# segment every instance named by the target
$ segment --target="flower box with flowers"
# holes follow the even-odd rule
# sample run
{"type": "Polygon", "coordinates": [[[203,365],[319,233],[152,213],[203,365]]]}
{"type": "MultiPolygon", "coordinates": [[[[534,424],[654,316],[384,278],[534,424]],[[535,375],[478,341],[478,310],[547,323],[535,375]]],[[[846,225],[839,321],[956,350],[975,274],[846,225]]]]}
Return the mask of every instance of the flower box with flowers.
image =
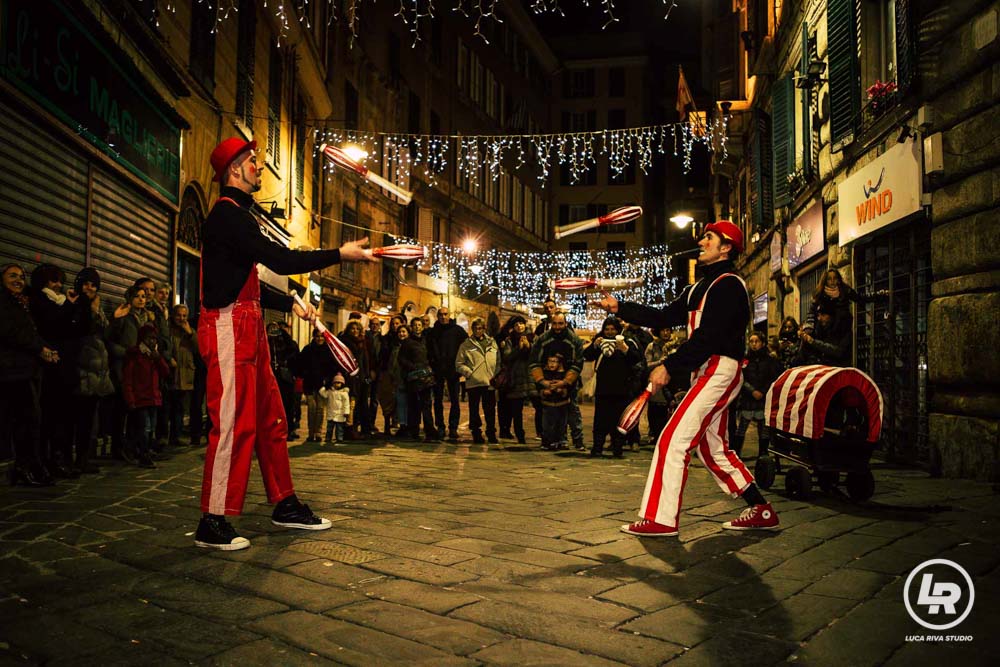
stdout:
{"type": "Polygon", "coordinates": [[[877,79],[873,84],[866,89],[867,98],[873,112],[879,114],[883,112],[893,104],[897,89],[897,85],[895,81],[889,81],[883,82],[877,79]]]}

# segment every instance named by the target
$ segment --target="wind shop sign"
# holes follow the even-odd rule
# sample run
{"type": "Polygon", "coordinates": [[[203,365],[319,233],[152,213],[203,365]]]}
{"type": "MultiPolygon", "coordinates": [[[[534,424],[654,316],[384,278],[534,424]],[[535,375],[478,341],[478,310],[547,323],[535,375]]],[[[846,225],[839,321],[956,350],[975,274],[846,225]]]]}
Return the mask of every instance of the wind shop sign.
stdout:
{"type": "Polygon", "coordinates": [[[839,229],[839,245],[844,246],[921,210],[922,182],[921,162],[918,143],[911,139],[902,144],[896,144],[882,155],[866,165],[841,183],[838,187],[839,229]]]}
{"type": "Polygon", "coordinates": [[[174,112],[146,86],[140,84],[142,75],[123,57],[114,57],[118,47],[105,45],[58,0],[0,0],[0,75],[84,138],[173,202],[177,203],[179,186],[180,121],[174,112]]]}

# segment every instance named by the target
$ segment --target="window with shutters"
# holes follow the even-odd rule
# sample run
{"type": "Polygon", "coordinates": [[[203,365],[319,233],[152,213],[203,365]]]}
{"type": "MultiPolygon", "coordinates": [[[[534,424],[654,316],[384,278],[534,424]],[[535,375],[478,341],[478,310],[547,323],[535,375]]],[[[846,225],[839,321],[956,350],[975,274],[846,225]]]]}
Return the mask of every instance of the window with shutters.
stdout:
{"type": "Polygon", "coordinates": [[[771,130],[771,118],[765,113],[755,109],[754,123],[751,132],[749,163],[751,168],[751,181],[750,198],[751,222],[754,230],[763,231],[769,228],[774,222],[772,179],[771,130]]]}
{"type": "MultiPolygon", "coordinates": [[[[358,239],[358,217],[355,209],[345,204],[342,209],[341,245],[354,240],[358,239]]],[[[357,263],[353,262],[345,262],[340,264],[340,274],[342,278],[349,279],[354,279],[357,274],[357,263]]]]}
{"type": "Polygon", "coordinates": [[[459,37],[457,52],[457,67],[456,72],[457,78],[456,83],[459,90],[468,92],[469,85],[468,78],[468,49],[460,37],[459,37]]]}
{"type": "Polygon", "coordinates": [[[788,205],[791,201],[790,183],[788,178],[795,170],[795,158],[796,142],[794,80],[792,75],[788,74],[774,84],[772,94],[771,115],[773,194],[773,206],[778,207],[788,205]]]}
{"type": "Polygon", "coordinates": [[[595,70],[592,68],[580,69],[567,70],[564,74],[564,91],[565,97],[574,99],[591,98],[595,96],[596,88],[596,83],[595,70]]]}
{"type": "Polygon", "coordinates": [[[523,223],[524,217],[523,203],[524,197],[524,187],[522,182],[518,178],[514,178],[513,183],[513,214],[512,219],[519,225],[523,223]]]}
{"type": "Polygon", "coordinates": [[[837,152],[854,141],[857,121],[861,107],[861,94],[857,47],[857,18],[855,0],[827,0],[828,73],[830,97],[831,150],[837,152]]]}
{"type": "Polygon", "coordinates": [[[359,102],[357,89],[348,81],[345,81],[344,88],[344,121],[345,129],[350,130],[354,130],[358,129],[359,112],[359,102]]]}
{"type": "Polygon", "coordinates": [[[190,57],[189,70],[193,77],[210,93],[214,91],[216,31],[207,29],[206,25],[214,25],[215,19],[215,12],[210,7],[208,2],[197,2],[192,5],[192,16],[190,36],[190,57]]]}
{"type": "Polygon", "coordinates": [[[742,30],[743,12],[729,12],[712,25],[712,37],[714,45],[714,56],[716,72],[716,96],[718,100],[741,100],[745,98],[745,50],[740,35],[742,30]]]}
{"type": "Polygon", "coordinates": [[[270,46],[268,101],[268,128],[266,152],[266,161],[276,168],[280,168],[281,138],[281,112],[283,77],[283,60],[280,50],[274,41],[270,46]]]}
{"type": "Polygon", "coordinates": [[[255,48],[256,24],[256,7],[253,0],[240,0],[238,22],[237,61],[237,70],[235,112],[238,122],[242,123],[244,132],[252,136],[253,120],[255,48]]]}
{"type": "Polygon", "coordinates": [[[626,92],[626,80],[624,67],[610,67],[608,70],[608,93],[609,97],[624,97],[626,92]]]}
{"type": "Polygon", "coordinates": [[[913,39],[911,28],[911,0],[860,0],[860,40],[859,57],[863,110],[861,119],[863,132],[869,128],[890,109],[895,107],[914,83],[915,63],[912,51],[913,39]]]}

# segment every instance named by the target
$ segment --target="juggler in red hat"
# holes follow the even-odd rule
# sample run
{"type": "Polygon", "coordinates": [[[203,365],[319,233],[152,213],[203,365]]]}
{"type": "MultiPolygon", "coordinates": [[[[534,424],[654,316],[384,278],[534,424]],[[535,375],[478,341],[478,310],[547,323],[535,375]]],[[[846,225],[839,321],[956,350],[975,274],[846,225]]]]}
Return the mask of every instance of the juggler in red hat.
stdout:
{"type": "Polygon", "coordinates": [[[231,137],[218,144],[212,152],[210,158],[210,164],[215,171],[215,175],[212,180],[216,182],[221,182],[222,177],[226,170],[239,155],[247,151],[256,150],[257,144],[255,140],[248,141],[239,137],[231,137]]]}
{"type": "Polygon", "coordinates": [[[706,225],[705,231],[712,231],[731,244],[736,254],[744,252],[744,243],[743,234],[737,225],[725,219],[706,225]]]}

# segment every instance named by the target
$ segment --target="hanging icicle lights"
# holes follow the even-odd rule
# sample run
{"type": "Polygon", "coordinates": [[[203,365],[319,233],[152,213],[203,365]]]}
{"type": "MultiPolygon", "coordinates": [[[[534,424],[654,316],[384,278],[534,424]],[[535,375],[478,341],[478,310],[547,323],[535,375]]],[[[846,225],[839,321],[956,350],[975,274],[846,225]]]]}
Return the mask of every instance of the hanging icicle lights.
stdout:
{"type": "MultiPolygon", "coordinates": [[[[397,0],[399,7],[395,15],[408,29],[412,37],[413,47],[421,41],[421,26],[424,21],[433,20],[441,7],[461,14],[474,23],[475,34],[488,43],[486,35],[485,22],[503,23],[497,11],[502,0],[437,0],[437,7],[434,0],[397,0]]],[[[366,2],[374,4],[377,0],[263,0],[264,8],[271,7],[282,28],[278,43],[287,35],[291,21],[297,21],[310,28],[310,17],[317,6],[326,5],[328,22],[345,21],[351,34],[351,47],[358,34],[362,7],[366,2]]],[[[207,3],[210,8],[215,10],[215,21],[210,30],[215,31],[219,23],[238,13],[238,0],[193,0],[198,3],[207,3]]],[[[551,13],[566,16],[558,0],[531,0],[531,11],[537,14],[551,13]]],[[[602,30],[619,20],[615,14],[615,0],[593,0],[596,5],[599,1],[605,20],[602,30]]],[[[675,0],[661,0],[665,8],[664,20],[668,19],[671,11],[676,5],[675,0]]],[[[150,2],[158,24],[159,9],[154,0],[137,0],[141,3],[150,2]]],[[[176,3],[168,1],[164,6],[165,11],[176,12],[176,3]]],[[[577,0],[585,7],[590,7],[591,0],[577,0]]]]}
{"type": "Polygon", "coordinates": [[[675,157],[682,157],[684,172],[690,172],[691,154],[696,144],[702,144],[711,153],[721,146],[722,158],[726,158],[727,117],[719,117],[701,123],[697,132],[687,122],[625,129],[570,133],[524,135],[431,135],[359,132],[337,129],[315,129],[315,146],[326,144],[338,146],[350,143],[358,145],[368,152],[372,169],[379,170],[376,164],[381,148],[388,163],[393,165],[395,182],[406,182],[414,168],[421,168],[421,178],[433,186],[449,162],[449,154],[454,151],[458,172],[476,186],[483,173],[496,182],[505,164],[516,171],[526,164],[536,165],[539,184],[545,187],[553,168],[567,167],[571,184],[579,183],[600,159],[607,158],[612,176],[618,176],[632,163],[647,175],[655,155],[666,155],[670,150],[675,157]]]}
{"type": "MultiPolygon", "coordinates": [[[[679,290],[679,279],[671,274],[671,256],[666,245],[627,249],[623,251],[550,251],[542,252],[468,248],[437,243],[424,243],[402,237],[395,237],[397,243],[417,243],[430,248],[427,257],[418,267],[432,276],[447,281],[456,287],[460,295],[470,299],[492,291],[502,305],[521,309],[538,305],[553,292],[554,279],[575,276],[602,279],[644,279],[643,285],[614,291],[619,298],[655,306],[667,304],[679,290]]],[[[578,327],[593,330],[599,328],[606,315],[598,309],[588,308],[587,301],[598,298],[599,292],[554,292],[556,301],[578,327]]]]}

